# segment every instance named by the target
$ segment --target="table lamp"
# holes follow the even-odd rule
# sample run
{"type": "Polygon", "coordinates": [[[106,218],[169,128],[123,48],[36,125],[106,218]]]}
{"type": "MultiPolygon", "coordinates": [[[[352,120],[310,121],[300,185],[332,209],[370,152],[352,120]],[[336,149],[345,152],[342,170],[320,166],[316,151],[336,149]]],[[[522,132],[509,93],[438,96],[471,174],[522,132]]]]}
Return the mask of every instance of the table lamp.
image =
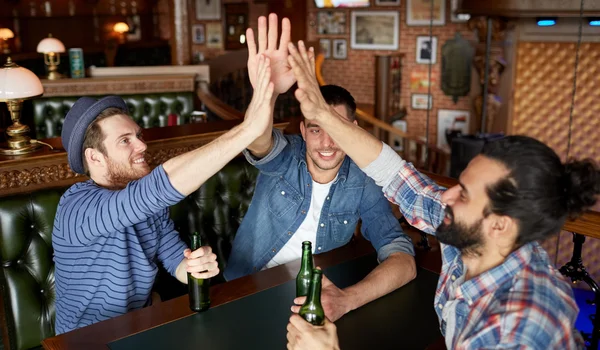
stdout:
{"type": "Polygon", "coordinates": [[[43,94],[43,87],[38,77],[32,71],[14,64],[9,56],[7,62],[0,70],[0,102],[6,102],[13,124],[6,129],[7,137],[7,143],[0,145],[0,154],[5,155],[21,155],[35,151],[40,145],[37,141],[33,141],[27,135],[30,130],[28,126],[20,123],[20,111],[23,100],[39,97],[43,94]]]}
{"type": "Polygon", "coordinates": [[[8,39],[14,38],[14,33],[8,28],[0,28],[0,38],[2,41],[2,45],[0,45],[0,49],[2,49],[2,53],[7,55],[10,54],[10,51],[8,43],[8,39]]]}
{"type": "Polygon", "coordinates": [[[118,33],[119,41],[121,44],[125,42],[125,38],[126,33],[128,33],[130,29],[127,23],[123,22],[117,22],[113,27],[113,31],[117,33],[118,33]]]}
{"type": "Polygon", "coordinates": [[[37,47],[37,53],[43,53],[44,57],[44,61],[48,68],[48,79],[53,80],[59,79],[63,77],[60,73],[57,72],[58,66],[60,63],[60,53],[65,53],[65,47],[61,41],[57,39],[52,37],[52,34],[49,34],[49,36],[40,41],[37,47]]]}

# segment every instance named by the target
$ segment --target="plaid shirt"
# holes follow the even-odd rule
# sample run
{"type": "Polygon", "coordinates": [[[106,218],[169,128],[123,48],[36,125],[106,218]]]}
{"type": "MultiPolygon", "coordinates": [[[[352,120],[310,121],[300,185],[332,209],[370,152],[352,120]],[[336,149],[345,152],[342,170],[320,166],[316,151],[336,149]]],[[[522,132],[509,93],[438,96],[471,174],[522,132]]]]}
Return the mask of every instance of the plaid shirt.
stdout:
{"type": "MultiPolygon", "coordinates": [[[[459,250],[454,247],[442,244],[442,268],[434,302],[435,308],[448,349],[578,349],[584,347],[583,339],[574,326],[578,311],[570,285],[551,263],[547,254],[537,242],[531,242],[511,253],[502,264],[464,282],[465,271],[459,250]]],[[[384,189],[386,197],[397,204],[409,223],[420,230],[434,235],[445,214],[441,196],[445,189],[417,171],[411,164],[402,160],[403,164],[394,178],[384,189]]]]}

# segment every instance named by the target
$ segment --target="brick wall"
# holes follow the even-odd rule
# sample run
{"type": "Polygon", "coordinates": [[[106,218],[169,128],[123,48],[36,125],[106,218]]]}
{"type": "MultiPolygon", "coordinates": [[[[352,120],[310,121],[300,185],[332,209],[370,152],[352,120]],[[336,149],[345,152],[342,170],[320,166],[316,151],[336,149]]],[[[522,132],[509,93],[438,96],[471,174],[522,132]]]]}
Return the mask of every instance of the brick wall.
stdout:
{"type": "MultiPolygon", "coordinates": [[[[307,41],[317,41],[321,38],[343,38],[348,40],[348,58],[345,60],[327,59],[323,66],[323,76],[327,83],[336,84],[344,87],[350,91],[359,103],[373,104],[375,96],[375,55],[389,54],[393,51],[363,50],[355,50],[350,48],[350,33],[351,15],[352,9],[334,9],[347,12],[347,26],[345,35],[317,35],[317,12],[328,10],[317,9],[313,0],[308,0],[307,29],[307,41]]],[[[384,10],[399,11],[400,24],[399,45],[398,51],[405,54],[403,62],[402,79],[401,104],[407,107],[407,132],[414,137],[424,137],[426,133],[426,110],[411,110],[410,105],[411,92],[410,87],[410,73],[414,70],[428,72],[428,64],[416,64],[416,44],[417,36],[429,35],[429,26],[407,26],[406,21],[406,6],[407,0],[402,0],[400,6],[375,6],[375,0],[371,0],[370,8],[355,9],[354,11],[373,11],[384,10]]],[[[470,41],[476,41],[474,33],[468,29],[466,23],[451,23],[450,18],[450,1],[447,0],[446,7],[445,26],[433,26],[433,36],[437,37],[437,62],[432,68],[432,75],[437,75],[439,81],[441,66],[441,46],[459,31],[464,38],[470,41]]],[[[471,110],[471,98],[467,96],[459,99],[457,105],[452,101],[451,97],[445,96],[438,83],[432,90],[433,102],[433,108],[430,112],[430,143],[435,143],[436,138],[437,116],[438,109],[465,110],[471,110]]],[[[471,125],[475,117],[471,111],[471,125]]]]}

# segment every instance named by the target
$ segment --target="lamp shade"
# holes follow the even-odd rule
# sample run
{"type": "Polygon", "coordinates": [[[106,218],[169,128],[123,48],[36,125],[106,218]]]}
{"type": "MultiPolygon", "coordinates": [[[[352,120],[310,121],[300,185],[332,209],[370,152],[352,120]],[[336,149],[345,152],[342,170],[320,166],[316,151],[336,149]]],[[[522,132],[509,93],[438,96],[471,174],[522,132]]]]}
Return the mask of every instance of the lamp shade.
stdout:
{"type": "Polygon", "coordinates": [[[3,40],[14,38],[14,33],[8,28],[0,28],[0,39],[5,39],[3,40]]]}
{"type": "Polygon", "coordinates": [[[130,28],[129,27],[125,22],[119,22],[114,25],[113,30],[118,33],[124,33],[128,32],[130,28]]]}
{"type": "Polygon", "coordinates": [[[6,64],[0,69],[0,101],[4,101],[14,99],[23,99],[43,95],[44,90],[40,80],[33,72],[25,68],[19,66],[12,62],[9,57],[6,64]]]}
{"type": "Polygon", "coordinates": [[[44,39],[40,41],[37,47],[37,52],[40,53],[60,53],[65,52],[65,47],[63,43],[59,40],[55,38],[51,37],[51,34],[48,38],[44,38],[44,39]]]}

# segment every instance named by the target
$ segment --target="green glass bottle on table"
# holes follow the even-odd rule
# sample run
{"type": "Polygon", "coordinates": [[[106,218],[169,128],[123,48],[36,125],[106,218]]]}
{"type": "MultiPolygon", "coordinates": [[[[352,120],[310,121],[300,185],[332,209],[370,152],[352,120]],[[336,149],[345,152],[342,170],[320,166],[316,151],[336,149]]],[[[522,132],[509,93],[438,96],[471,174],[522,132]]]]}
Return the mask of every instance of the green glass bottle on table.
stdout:
{"type": "Polygon", "coordinates": [[[302,244],[302,256],[301,265],[300,269],[296,278],[296,297],[304,296],[308,296],[311,281],[313,268],[312,245],[310,241],[304,241],[302,244]]]}
{"type": "MultiPolygon", "coordinates": [[[[209,294],[210,286],[210,279],[200,279],[193,277],[188,271],[188,287],[189,301],[191,310],[198,312],[203,311],[208,309],[210,305],[210,298],[209,294]]],[[[201,242],[200,235],[196,232],[190,236],[191,240],[191,250],[194,251],[201,247],[201,242]]]]}
{"type": "Polygon", "coordinates": [[[314,325],[323,325],[325,318],[324,310],[321,304],[321,291],[322,271],[318,269],[314,269],[312,274],[312,278],[310,286],[310,290],[306,300],[304,304],[300,307],[299,315],[303,318],[308,322],[314,325]]]}

